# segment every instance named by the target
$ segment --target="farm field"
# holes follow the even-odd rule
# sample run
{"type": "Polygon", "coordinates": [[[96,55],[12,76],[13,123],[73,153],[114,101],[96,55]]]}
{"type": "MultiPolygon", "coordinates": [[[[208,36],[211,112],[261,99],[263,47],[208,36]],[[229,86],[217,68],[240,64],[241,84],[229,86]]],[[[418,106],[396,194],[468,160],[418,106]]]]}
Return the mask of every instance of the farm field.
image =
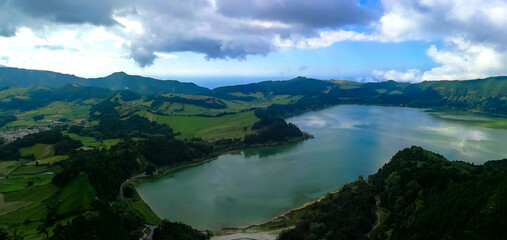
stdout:
{"type": "Polygon", "coordinates": [[[246,134],[251,133],[251,128],[258,119],[255,115],[253,111],[241,112],[243,113],[232,114],[216,117],[186,116],[167,116],[159,115],[147,112],[138,112],[139,116],[144,116],[153,121],[163,124],[167,124],[172,127],[175,133],[182,133],[176,137],[182,139],[187,139],[195,137],[201,137],[207,140],[211,140],[223,138],[231,138],[242,137],[246,134]]]}

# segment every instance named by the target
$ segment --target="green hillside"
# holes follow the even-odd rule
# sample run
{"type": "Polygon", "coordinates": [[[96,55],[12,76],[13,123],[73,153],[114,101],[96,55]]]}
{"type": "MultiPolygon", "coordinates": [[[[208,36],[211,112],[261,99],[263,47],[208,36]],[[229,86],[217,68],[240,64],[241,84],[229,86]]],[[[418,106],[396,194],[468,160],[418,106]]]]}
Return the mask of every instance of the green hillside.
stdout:
{"type": "Polygon", "coordinates": [[[316,203],[290,213],[287,220],[269,222],[263,227],[285,227],[295,223],[296,227],[281,234],[279,240],[326,239],[506,239],[507,235],[502,225],[507,222],[507,206],[505,202],[507,195],[507,159],[496,161],[490,161],[478,166],[462,162],[450,162],[441,155],[412,146],[399,152],[375,174],[364,180],[361,176],[358,181],[346,185],[336,193],[330,193],[316,203]]]}
{"type": "Polygon", "coordinates": [[[197,94],[207,92],[208,88],[200,87],[193,83],[185,83],[173,80],[160,80],[146,77],[129,75],[122,72],[114,73],[108,76],[99,78],[83,78],[72,75],[64,74],[48,71],[31,70],[5,67],[0,69],[0,88],[9,87],[25,87],[38,85],[53,88],[58,88],[70,84],[76,84],[84,86],[90,86],[104,88],[114,90],[128,90],[146,95],[158,93],[186,93],[197,94]]]}

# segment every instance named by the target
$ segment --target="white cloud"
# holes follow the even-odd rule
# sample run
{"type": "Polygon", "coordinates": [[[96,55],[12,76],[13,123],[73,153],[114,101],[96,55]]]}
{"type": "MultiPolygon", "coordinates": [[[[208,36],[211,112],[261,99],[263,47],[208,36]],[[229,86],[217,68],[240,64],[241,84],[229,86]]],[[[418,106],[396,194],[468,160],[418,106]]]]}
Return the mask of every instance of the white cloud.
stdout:
{"type": "Polygon", "coordinates": [[[407,71],[403,72],[398,71],[394,70],[385,71],[375,70],[372,71],[373,76],[379,79],[386,80],[392,80],[402,82],[417,82],[421,81],[421,71],[417,69],[408,69],[407,71]]]}
{"type": "Polygon", "coordinates": [[[384,79],[398,79],[402,80],[412,78],[420,80],[441,80],[481,78],[489,76],[507,75],[507,2],[499,0],[451,0],[445,1],[431,0],[411,1],[383,0],[382,4],[386,11],[376,26],[377,32],[373,34],[381,42],[396,42],[414,40],[432,41],[443,40],[445,44],[439,49],[433,45],[428,48],[427,53],[432,60],[441,65],[418,75],[414,69],[403,72],[392,70],[386,72],[374,71],[373,74],[384,79]]]}
{"type": "Polygon", "coordinates": [[[464,79],[484,78],[490,76],[507,75],[507,52],[499,52],[493,47],[485,44],[473,43],[462,38],[452,38],[447,39],[446,50],[438,50],[436,46],[432,45],[427,51],[427,53],[433,60],[442,65],[425,72],[422,76],[422,79],[427,80],[441,80],[464,79]]]}
{"type": "MultiPolygon", "coordinates": [[[[0,54],[9,58],[9,65],[23,67],[52,70],[85,75],[108,73],[112,71],[128,69],[139,73],[145,70],[135,65],[148,66],[156,59],[164,64],[175,59],[174,52],[191,52],[203,54],[208,58],[228,59],[233,58],[243,60],[250,55],[265,55],[285,48],[324,48],[343,41],[366,41],[387,42],[418,41],[444,41],[444,45],[438,48],[432,45],[427,51],[428,56],[440,65],[425,72],[416,69],[380,71],[372,72],[376,77],[401,81],[414,81],[440,79],[463,79],[507,74],[507,0],[381,0],[383,15],[379,15],[357,4],[356,0],[334,1],[255,0],[239,2],[232,0],[156,1],[140,2],[135,1],[76,1],[87,4],[80,7],[73,0],[62,4],[55,0],[51,6],[46,3],[33,4],[29,1],[0,0],[0,22],[5,22],[0,27],[0,36],[0,54]],[[346,30],[344,26],[361,26],[366,32],[346,30]],[[72,16],[68,15],[69,9],[77,13],[72,16]]],[[[146,68],[151,71],[168,71],[162,66],[146,68]]]]}
{"type": "Polygon", "coordinates": [[[51,70],[66,73],[77,74],[83,76],[88,76],[92,73],[98,75],[111,73],[112,70],[117,71],[128,65],[133,65],[133,61],[127,58],[128,49],[124,48],[125,40],[113,34],[106,31],[102,28],[91,27],[88,29],[74,29],[62,28],[41,34],[26,28],[19,29],[14,37],[0,37],[0,52],[5,56],[9,56],[9,66],[22,67],[44,70],[51,70]]]}
{"type": "Polygon", "coordinates": [[[432,69],[422,73],[416,69],[410,69],[404,72],[394,70],[384,71],[374,70],[372,73],[376,78],[388,80],[416,82],[426,80],[461,80],[483,78],[493,76],[507,75],[507,52],[497,52],[493,47],[482,44],[473,43],[462,38],[450,38],[446,39],[445,50],[439,50],[435,45],[431,45],[426,52],[432,60],[441,65],[432,69]]]}
{"type": "Polygon", "coordinates": [[[366,34],[353,31],[338,30],[336,31],[321,31],[317,37],[305,38],[282,39],[277,35],[273,40],[274,45],[280,48],[287,48],[291,47],[302,48],[317,48],[328,47],[337,42],[346,41],[370,41],[375,40],[375,37],[366,34]]]}

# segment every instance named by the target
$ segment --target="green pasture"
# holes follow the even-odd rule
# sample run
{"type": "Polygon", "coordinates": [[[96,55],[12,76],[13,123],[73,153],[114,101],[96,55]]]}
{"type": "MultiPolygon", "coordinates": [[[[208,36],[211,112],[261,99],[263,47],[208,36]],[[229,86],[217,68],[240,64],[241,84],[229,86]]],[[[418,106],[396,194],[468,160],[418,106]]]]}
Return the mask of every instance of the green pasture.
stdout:
{"type": "Polygon", "coordinates": [[[138,112],[137,114],[144,116],[151,120],[162,124],[166,124],[173,128],[174,132],[180,132],[181,134],[177,138],[186,139],[196,137],[200,137],[209,140],[225,138],[231,138],[244,137],[246,133],[251,133],[251,126],[259,119],[255,116],[253,110],[241,113],[226,115],[218,117],[185,116],[166,116],[154,114],[146,112],[138,112]]]}
{"type": "Polygon", "coordinates": [[[88,210],[91,202],[95,196],[95,192],[93,188],[88,179],[87,175],[81,174],[73,179],[62,189],[46,201],[46,204],[56,209],[56,214],[59,216],[67,216],[82,212],[88,210]]]}
{"type": "Polygon", "coordinates": [[[73,139],[81,141],[84,146],[88,147],[92,147],[103,148],[103,147],[108,148],[119,143],[119,142],[123,140],[119,139],[110,139],[100,140],[93,138],[95,137],[81,136],[74,133],[69,133],[66,131],[62,131],[63,134],[68,136],[73,139]]]}
{"type": "Polygon", "coordinates": [[[28,156],[33,154],[37,160],[42,159],[43,159],[54,156],[54,146],[50,144],[35,144],[29,147],[21,148],[19,150],[21,154],[21,156],[28,156]]]}
{"type": "Polygon", "coordinates": [[[8,175],[13,171],[19,166],[20,166],[22,162],[18,161],[6,161],[4,162],[0,162],[0,177],[3,177],[8,175]]]}

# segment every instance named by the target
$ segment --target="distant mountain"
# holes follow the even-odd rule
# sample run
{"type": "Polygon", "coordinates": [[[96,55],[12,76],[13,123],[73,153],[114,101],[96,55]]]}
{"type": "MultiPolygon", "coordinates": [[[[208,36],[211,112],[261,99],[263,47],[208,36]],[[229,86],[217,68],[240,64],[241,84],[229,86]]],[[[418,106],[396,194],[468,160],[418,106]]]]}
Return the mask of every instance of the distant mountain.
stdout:
{"type": "Polygon", "coordinates": [[[303,77],[298,77],[290,80],[280,81],[265,81],[257,83],[253,83],[242,85],[228,86],[216,88],[209,92],[210,95],[227,99],[235,96],[239,96],[238,93],[245,95],[261,93],[265,96],[268,95],[303,95],[305,96],[321,94],[330,88],[337,85],[333,82],[303,77]]]}
{"type": "Polygon", "coordinates": [[[122,72],[114,73],[106,77],[96,78],[83,78],[71,75],[48,71],[31,70],[5,67],[0,69],[0,88],[9,87],[23,87],[40,85],[55,88],[61,87],[67,84],[78,84],[82,86],[91,86],[105,88],[113,90],[128,90],[145,95],[160,93],[202,94],[210,90],[192,83],[185,83],[173,80],[160,80],[146,77],[130,75],[122,72]]]}
{"type": "Polygon", "coordinates": [[[123,72],[118,72],[102,78],[89,79],[86,85],[106,88],[116,90],[128,90],[142,94],[169,93],[194,94],[201,94],[209,91],[209,89],[197,85],[193,83],[186,83],[173,80],[160,80],[152,78],[133,75],[129,75],[123,72]]]}
{"type": "Polygon", "coordinates": [[[8,66],[0,65],[0,68],[4,68],[8,66]]]}
{"type": "MultiPolygon", "coordinates": [[[[114,91],[102,88],[85,86],[80,86],[76,84],[68,84],[55,89],[46,88],[48,87],[35,86],[24,89],[2,89],[0,92],[3,96],[0,99],[0,110],[20,110],[25,111],[35,109],[46,105],[54,101],[63,101],[70,102],[78,100],[99,99],[103,99],[111,95],[114,91]],[[5,91],[11,91],[10,94],[5,94],[5,91]]],[[[127,92],[128,91],[123,91],[120,93],[127,92]]]]}

